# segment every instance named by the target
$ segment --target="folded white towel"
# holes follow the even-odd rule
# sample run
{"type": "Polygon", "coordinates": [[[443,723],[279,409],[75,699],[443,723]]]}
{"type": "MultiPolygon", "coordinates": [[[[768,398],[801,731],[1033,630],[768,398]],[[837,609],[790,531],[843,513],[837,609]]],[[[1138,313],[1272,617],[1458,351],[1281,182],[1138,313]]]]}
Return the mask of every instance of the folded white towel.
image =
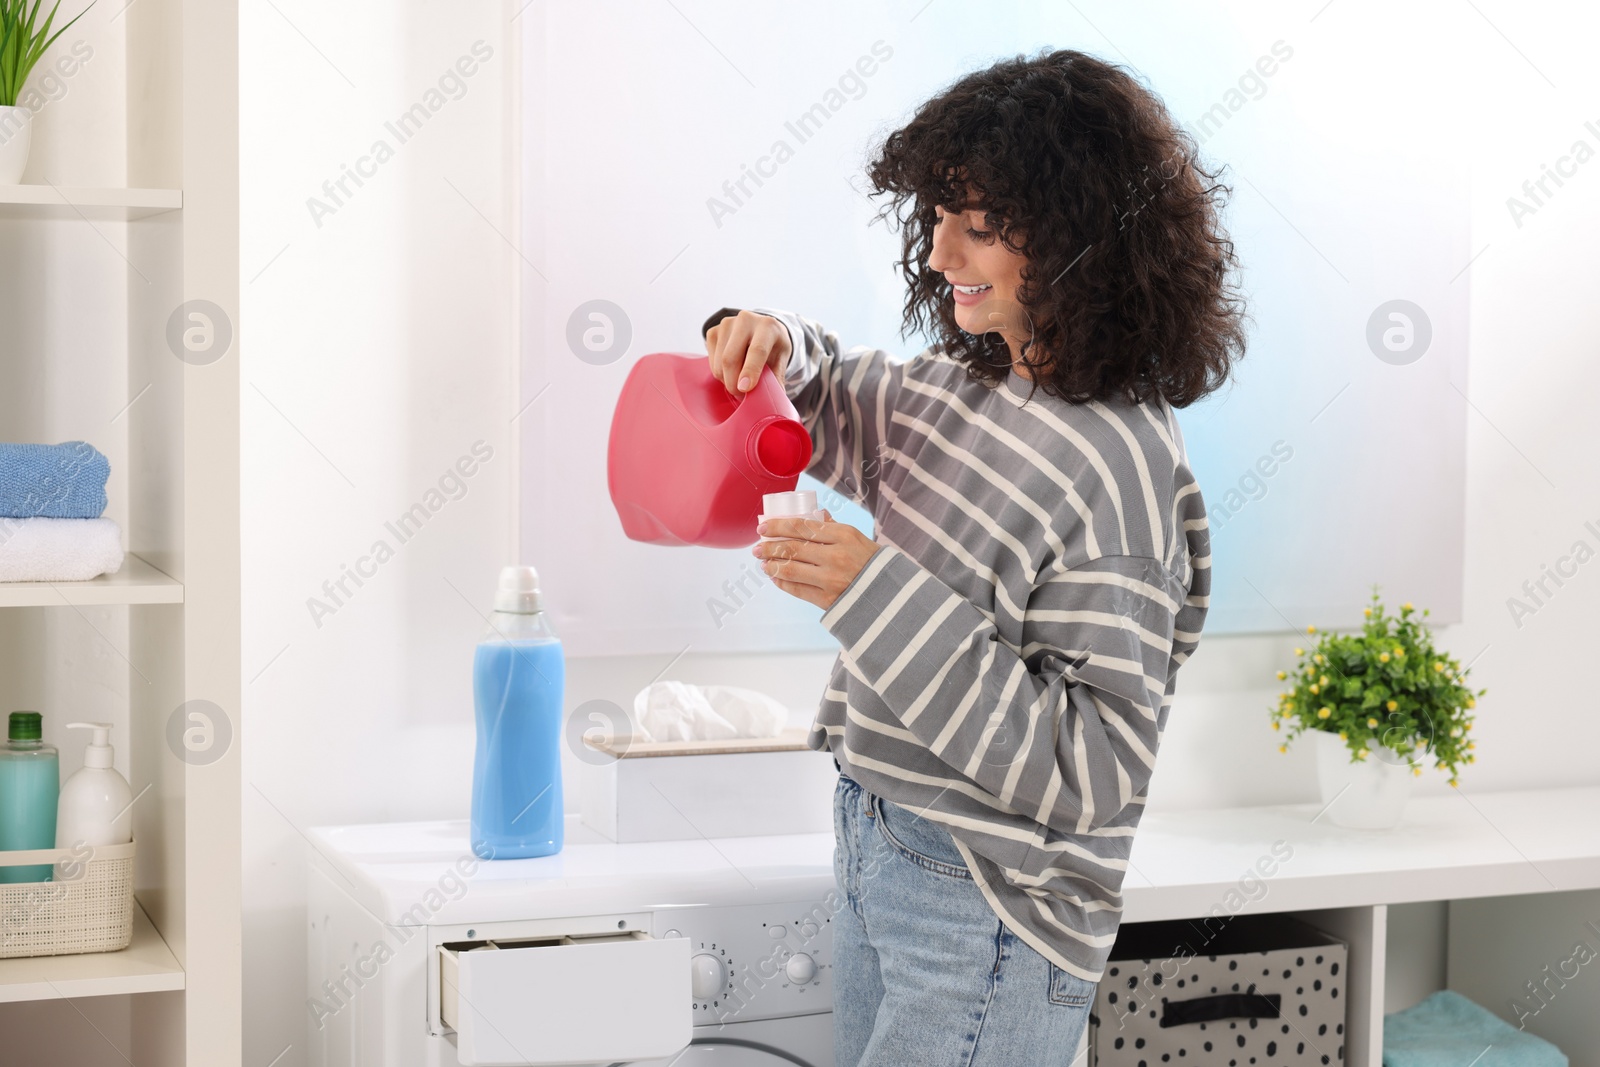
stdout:
{"type": "Polygon", "coordinates": [[[114,521],[106,518],[74,519],[35,517],[17,519],[0,517],[0,582],[38,581],[43,582],[87,580],[119,570],[123,560],[120,529],[114,521]]]}

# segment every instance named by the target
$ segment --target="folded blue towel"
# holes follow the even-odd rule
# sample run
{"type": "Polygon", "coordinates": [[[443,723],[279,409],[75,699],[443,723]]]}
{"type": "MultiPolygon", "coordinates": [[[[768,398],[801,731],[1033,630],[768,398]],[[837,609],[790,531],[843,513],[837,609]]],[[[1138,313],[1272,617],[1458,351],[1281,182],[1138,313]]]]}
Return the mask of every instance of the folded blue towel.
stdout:
{"type": "Polygon", "coordinates": [[[74,441],[56,445],[24,444],[0,444],[0,516],[15,518],[99,518],[104,511],[107,503],[105,488],[109,473],[109,462],[105,456],[86,442],[74,441]]]}
{"type": "Polygon", "coordinates": [[[1553,1044],[1513,1026],[1467,998],[1444,989],[1411,1008],[1384,1017],[1383,1067],[1539,1067],[1568,1067],[1568,1057],[1553,1044]]]}

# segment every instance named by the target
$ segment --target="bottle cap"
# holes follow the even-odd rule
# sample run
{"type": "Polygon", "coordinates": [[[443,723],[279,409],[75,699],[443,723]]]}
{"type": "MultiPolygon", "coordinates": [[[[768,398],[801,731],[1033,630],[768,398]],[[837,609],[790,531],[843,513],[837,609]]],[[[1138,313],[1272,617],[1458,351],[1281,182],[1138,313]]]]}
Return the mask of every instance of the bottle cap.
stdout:
{"type": "Polygon", "coordinates": [[[113,749],[108,740],[113,725],[109,723],[74,722],[66,724],[68,729],[88,729],[94,731],[89,745],[85,751],[85,767],[94,768],[110,768],[113,764],[113,749]]]}
{"type": "Polygon", "coordinates": [[[498,587],[494,604],[494,611],[521,614],[532,614],[542,610],[542,599],[537,572],[533,566],[505,566],[500,573],[498,587]]]}
{"type": "Polygon", "coordinates": [[[782,517],[805,517],[818,510],[816,493],[810,489],[764,495],[762,518],[766,519],[782,517]]]}
{"type": "Polygon", "coordinates": [[[23,711],[10,712],[8,727],[8,739],[13,741],[40,740],[42,736],[42,718],[39,712],[23,711]]]}

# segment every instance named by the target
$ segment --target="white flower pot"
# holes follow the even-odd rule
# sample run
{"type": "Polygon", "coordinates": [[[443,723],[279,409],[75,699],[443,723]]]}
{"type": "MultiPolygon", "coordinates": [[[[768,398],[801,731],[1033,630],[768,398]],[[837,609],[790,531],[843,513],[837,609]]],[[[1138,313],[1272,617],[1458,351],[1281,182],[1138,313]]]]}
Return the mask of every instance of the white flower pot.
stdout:
{"type": "Polygon", "coordinates": [[[0,106],[0,185],[12,185],[20,183],[29,155],[31,139],[31,110],[21,106],[0,106]]]}
{"type": "Polygon", "coordinates": [[[1368,739],[1369,757],[1355,762],[1347,743],[1336,734],[1315,730],[1308,733],[1316,748],[1318,780],[1327,819],[1339,826],[1355,829],[1390,829],[1400,823],[1411,792],[1412,762],[1420,758],[1420,753],[1412,752],[1410,759],[1368,739]]]}

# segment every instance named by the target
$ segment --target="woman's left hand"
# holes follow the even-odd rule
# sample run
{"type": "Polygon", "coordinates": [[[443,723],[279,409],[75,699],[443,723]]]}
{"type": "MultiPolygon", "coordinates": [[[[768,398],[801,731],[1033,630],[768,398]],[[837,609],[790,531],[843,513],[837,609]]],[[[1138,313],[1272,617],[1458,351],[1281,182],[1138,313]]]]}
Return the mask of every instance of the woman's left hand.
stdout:
{"type": "Polygon", "coordinates": [[[773,518],[761,523],[758,531],[759,535],[786,538],[779,541],[758,542],[751,551],[763,561],[763,569],[781,590],[826,610],[832,605],[881,546],[850,525],[834,522],[829,512],[823,511],[824,521],[802,518],[773,518]]]}

